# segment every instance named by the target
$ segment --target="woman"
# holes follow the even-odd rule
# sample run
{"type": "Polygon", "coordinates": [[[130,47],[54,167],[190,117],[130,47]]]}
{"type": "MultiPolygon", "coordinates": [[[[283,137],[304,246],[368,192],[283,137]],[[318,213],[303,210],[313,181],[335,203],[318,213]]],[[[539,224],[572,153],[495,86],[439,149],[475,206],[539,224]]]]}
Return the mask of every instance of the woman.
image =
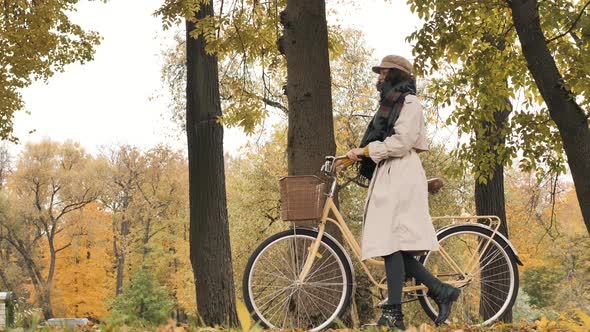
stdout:
{"type": "Polygon", "coordinates": [[[380,92],[380,106],[363,137],[360,147],[350,150],[346,156],[351,160],[360,162],[360,175],[371,180],[366,201],[362,240],[362,260],[379,256],[384,258],[388,290],[388,302],[382,308],[382,315],[376,324],[405,330],[401,305],[402,289],[406,276],[415,278],[417,283],[425,284],[429,289],[428,293],[439,306],[439,314],[435,322],[437,326],[444,323],[448,317],[453,302],[457,300],[460,290],[442,282],[425,269],[414,257],[427,251],[440,249],[428,210],[427,181],[418,153],[428,150],[423,112],[420,101],[415,94],[415,80],[412,74],[412,64],[402,56],[388,55],[382,61],[380,65],[372,68],[379,76],[377,87],[380,92]]]}

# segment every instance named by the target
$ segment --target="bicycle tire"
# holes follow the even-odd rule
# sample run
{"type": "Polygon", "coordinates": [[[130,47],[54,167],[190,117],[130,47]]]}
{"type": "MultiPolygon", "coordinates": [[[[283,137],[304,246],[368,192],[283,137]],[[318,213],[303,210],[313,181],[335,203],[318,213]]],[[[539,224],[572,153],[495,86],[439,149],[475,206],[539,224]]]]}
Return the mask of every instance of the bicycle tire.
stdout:
{"type": "MultiPolygon", "coordinates": [[[[502,291],[505,295],[500,294],[503,298],[494,295],[481,292],[482,286],[478,287],[472,284],[465,285],[460,296],[454,306],[448,321],[461,325],[476,326],[485,326],[495,321],[508,310],[512,307],[517,297],[519,286],[518,270],[516,260],[506,241],[498,236],[494,236],[488,250],[489,255],[482,258],[480,262],[485,262],[484,266],[480,267],[479,271],[491,264],[494,258],[487,257],[501,257],[505,266],[486,277],[495,276],[479,284],[485,283],[484,287],[494,288],[495,292],[502,291]],[[475,319],[475,315],[482,315],[481,311],[474,315],[473,308],[468,308],[469,304],[468,297],[478,299],[479,308],[484,307],[487,311],[499,307],[493,314],[487,313],[475,319]],[[500,277],[507,277],[508,282],[504,282],[500,277]],[[479,288],[479,298],[472,295],[478,293],[477,288],[479,288]],[[494,303],[495,299],[501,299],[501,303],[494,303]],[[507,292],[503,291],[507,286],[507,292]]],[[[447,250],[444,243],[453,244],[453,235],[458,242],[459,235],[468,234],[479,236],[488,240],[492,235],[493,231],[478,226],[470,225],[463,225],[444,230],[437,235],[439,243],[447,250]]],[[[426,314],[433,320],[438,316],[437,307],[433,300],[427,298],[426,291],[420,291],[419,301],[426,314]]],[[[420,258],[420,262],[425,265],[427,269],[431,270],[435,263],[429,264],[429,260],[432,262],[436,261],[437,252],[433,251],[420,258]]],[[[467,241],[462,237],[462,243],[467,241]]],[[[453,254],[448,254],[455,259],[453,254]]],[[[441,275],[445,274],[444,270],[441,275]]]]}
{"type": "Polygon", "coordinates": [[[352,269],[344,253],[336,243],[326,236],[322,237],[319,253],[321,257],[316,258],[309,275],[305,282],[297,287],[295,271],[301,271],[303,263],[297,257],[305,259],[308,250],[304,249],[306,245],[310,245],[318,237],[318,232],[314,230],[297,228],[278,233],[270,237],[260,244],[249,259],[245,269],[243,280],[243,291],[244,301],[254,320],[269,328],[288,329],[299,328],[314,331],[329,327],[334,320],[342,315],[350,303],[353,282],[352,269]],[[280,267],[268,262],[274,252],[280,253],[285,247],[291,254],[291,259],[283,261],[284,265],[280,267]],[[276,320],[272,311],[277,304],[262,303],[270,298],[286,295],[285,289],[291,293],[285,299],[276,301],[281,311],[284,307],[284,317],[279,315],[276,320]],[[320,283],[317,279],[326,273],[329,280],[334,280],[329,283],[320,283]],[[338,302],[332,310],[328,301],[338,302]],[[322,312],[321,316],[309,315],[310,310],[313,313],[322,312]],[[271,288],[270,295],[263,293],[267,288],[271,288]],[[319,307],[314,301],[325,301],[319,307]],[[331,270],[325,270],[330,266],[338,267],[331,270]],[[264,288],[260,295],[256,289],[264,288]],[[274,266],[266,266],[262,259],[266,259],[266,264],[274,266]],[[273,277],[270,272],[278,272],[273,277]],[[323,292],[323,299],[318,292],[323,292]],[[262,280],[266,283],[262,287],[262,280]],[[297,243],[301,244],[298,249],[297,243]]]}

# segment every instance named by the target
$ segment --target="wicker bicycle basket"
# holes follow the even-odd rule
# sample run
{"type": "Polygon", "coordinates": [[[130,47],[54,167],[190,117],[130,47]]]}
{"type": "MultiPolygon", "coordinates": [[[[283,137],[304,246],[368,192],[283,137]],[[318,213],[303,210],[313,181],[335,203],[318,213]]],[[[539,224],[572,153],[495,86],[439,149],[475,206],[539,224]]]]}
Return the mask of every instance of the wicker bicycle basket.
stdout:
{"type": "Polygon", "coordinates": [[[327,184],[318,177],[309,175],[311,176],[287,176],[279,179],[281,200],[281,218],[286,221],[320,220],[326,200],[326,190],[327,184]]]}

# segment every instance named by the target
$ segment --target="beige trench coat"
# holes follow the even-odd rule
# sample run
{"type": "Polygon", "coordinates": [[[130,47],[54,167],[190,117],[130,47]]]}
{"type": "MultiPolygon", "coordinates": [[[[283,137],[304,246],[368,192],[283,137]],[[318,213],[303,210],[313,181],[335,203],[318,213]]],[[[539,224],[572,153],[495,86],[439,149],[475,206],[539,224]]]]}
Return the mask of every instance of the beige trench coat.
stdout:
{"type": "Polygon", "coordinates": [[[395,124],[395,134],[386,138],[383,142],[377,141],[369,143],[369,157],[378,164],[369,187],[365,208],[362,238],[362,259],[388,255],[400,250],[407,251],[427,251],[440,249],[429,213],[427,185],[426,178],[418,153],[428,150],[423,108],[418,98],[413,95],[407,95],[399,117],[395,124]]]}

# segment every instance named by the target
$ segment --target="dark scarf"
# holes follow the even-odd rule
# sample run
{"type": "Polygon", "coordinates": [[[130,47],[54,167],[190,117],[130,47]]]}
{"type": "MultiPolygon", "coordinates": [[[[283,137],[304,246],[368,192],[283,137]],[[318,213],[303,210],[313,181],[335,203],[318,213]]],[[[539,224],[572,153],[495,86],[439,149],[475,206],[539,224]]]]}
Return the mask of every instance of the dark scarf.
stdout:
{"type": "MultiPolygon", "coordinates": [[[[415,85],[411,82],[404,81],[393,85],[390,82],[386,81],[378,86],[380,93],[380,106],[369,124],[361,141],[360,148],[364,148],[369,143],[375,141],[382,141],[395,133],[394,127],[395,123],[399,117],[405,98],[409,94],[415,95],[415,85]]],[[[360,163],[359,170],[359,174],[360,180],[367,182],[372,178],[376,165],[370,157],[363,157],[360,163]]]]}

